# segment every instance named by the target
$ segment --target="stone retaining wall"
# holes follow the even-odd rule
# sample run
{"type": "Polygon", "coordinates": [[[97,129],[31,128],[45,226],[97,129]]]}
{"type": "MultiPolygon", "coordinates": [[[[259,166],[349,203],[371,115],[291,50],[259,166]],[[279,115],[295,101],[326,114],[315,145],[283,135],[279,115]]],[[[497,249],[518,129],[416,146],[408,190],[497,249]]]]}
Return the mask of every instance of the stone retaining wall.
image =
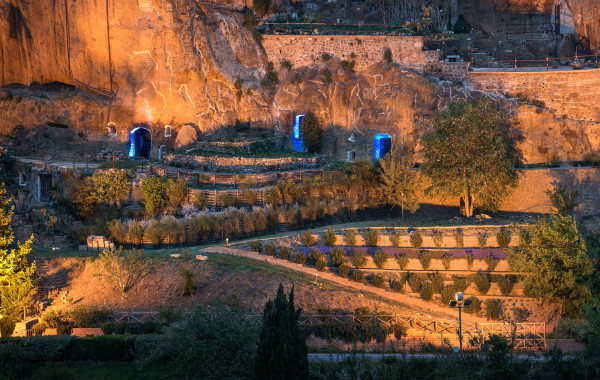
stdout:
{"type": "Polygon", "coordinates": [[[583,70],[526,72],[469,72],[467,83],[474,89],[501,95],[508,94],[515,95],[520,93],[531,99],[543,101],[553,111],[558,115],[568,115],[568,118],[585,120],[600,121],[600,76],[600,69],[587,69],[583,70]]]}
{"type": "Polygon", "coordinates": [[[326,163],[326,156],[304,157],[259,158],[237,157],[203,156],[184,155],[169,154],[165,156],[165,161],[170,164],[175,164],[190,168],[199,168],[213,172],[253,173],[271,171],[277,171],[301,169],[312,169],[320,167],[326,163]]]}
{"type": "MultiPolygon", "coordinates": [[[[580,215],[596,215],[600,213],[600,168],[586,167],[588,168],[563,168],[525,169],[519,170],[519,186],[500,204],[500,210],[508,212],[537,213],[552,213],[554,210],[545,191],[553,189],[555,184],[563,183],[570,189],[578,190],[580,206],[574,210],[580,215]]],[[[450,198],[446,200],[436,199],[430,202],[425,199],[425,203],[448,206],[458,206],[459,198],[450,198]]]]}
{"type": "Polygon", "coordinates": [[[322,36],[314,35],[309,36],[295,35],[265,35],[262,43],[269,59],[277,65],[284,59],[290,61],[295,67],[308,65],[320,60],[323,52],[341,60],[355,61],[355,70],[362,70],[372,64],[382,61],[384,50],[389,48],[392,52],[393,61],[405,66],[438,75],[447,75],[452,79],[459,79],[467,75],[467,63],[456,63],[452,64],[440,62],[441,51],[423,51],[423,38],[419,36],[322,36]]]}

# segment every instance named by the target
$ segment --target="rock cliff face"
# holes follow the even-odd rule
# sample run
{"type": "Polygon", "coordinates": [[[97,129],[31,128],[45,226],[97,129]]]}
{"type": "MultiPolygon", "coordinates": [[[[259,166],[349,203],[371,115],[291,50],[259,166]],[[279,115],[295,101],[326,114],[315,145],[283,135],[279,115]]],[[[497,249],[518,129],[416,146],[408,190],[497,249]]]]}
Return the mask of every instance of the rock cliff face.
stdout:
{"type": "MultiPolygon", "coordinates": [[[[14,132],[36,144],[51,147],[54,139],[45,138],[63,124],[70,132],[61,131],[65,143],[123,144],[132,122],[152,122],[155,142],[172,146],[182,124],[193,123],[200,132],[246,123],[271,128],[289,129],[291,113],[314,111],[328,128],[326,149],[329,156],[344,160],[348,151],[355,151],[357,156],[367,156],[375,133],[386,132],[407,143],[416,144],[433,112],[444,108],[447,102],[482,95],[453,84],[441,82],[395,64],[375,63],[358,72],[342,67],[338,59],[316,62],[289,70],[276,64],[279,84],[269,87],[261,84],[266,73],[267,55],[250,31],[241,26],[241,14],[223,5],[241,7],[243,3],[223,1],[218,5],[188,0],[57,0],[49,1],[0,0],[0,85],[58,82],[78,86],[79,92],[57,89],[53,92],[13,86],[0,93],[0,132],[14,132]],[[118,140],[107,140],[104,128],[109,121],[117,124],[118,140]],[[173,125],[173,141],[161,136],[160,131],[165,124],[173,125]],[[356,142],[348,142],[352,134],[356,142]]],[[[559,146],[564,156],[576,158],[591,147],[598,149],[598,133],[595,122],[557,120],[556,115],[517,109],[507,101],[521,130],[519,134],[532,139],[520,143],[527,162],[540,162],[546,148],[536,149],[539,145],[559,146]],[[552,123],[555,132],[547,132],[546,123],[552,123]]],[[[583,15],[586,9],[593,9],[594,0],[570,1],[583,15]]],[[[597,24],[579,28],[593,38],[597,35],[597,24]]],[[[552,1],[539,1],[540,10],[545,10],[552,1]]],[[[494,0],[487,0],[494,12],[498,12],[494,0]]],[[[481,8],[470,8],[474,15],[481,8]]],[[[463,0],[462,6],[473,0],[463,0]]]]}

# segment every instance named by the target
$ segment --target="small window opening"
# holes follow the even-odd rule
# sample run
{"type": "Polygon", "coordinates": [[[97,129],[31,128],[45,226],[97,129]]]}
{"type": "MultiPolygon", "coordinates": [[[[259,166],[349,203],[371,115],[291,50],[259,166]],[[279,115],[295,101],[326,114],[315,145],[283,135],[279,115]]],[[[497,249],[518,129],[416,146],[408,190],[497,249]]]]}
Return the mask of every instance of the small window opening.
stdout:
{"type": "Polygon", "coordinates": [[[355,152],[353,149],[352,151],[348,151],[347,154],[347,162],[353,162],[355,159],[355,152]]]}
{"type": "Polygon", "coordinates": [[[27,178],[25,173],[21,173],[19,176],[19,185],[22,186],[26,186],[27,184],[27,178]]]}
{"type": "Polygon", "coordinates": [[[107,125],[107,126],[108,135],[111,137],[115,137],[117,136],[116,125],[114,122],[109,122],[107,125]]]}
{"type": "Polygon", "coordinates": [[[164,136],[167,137],[171,137],[171,125],[165,125],[164,128],[164,136]]]}

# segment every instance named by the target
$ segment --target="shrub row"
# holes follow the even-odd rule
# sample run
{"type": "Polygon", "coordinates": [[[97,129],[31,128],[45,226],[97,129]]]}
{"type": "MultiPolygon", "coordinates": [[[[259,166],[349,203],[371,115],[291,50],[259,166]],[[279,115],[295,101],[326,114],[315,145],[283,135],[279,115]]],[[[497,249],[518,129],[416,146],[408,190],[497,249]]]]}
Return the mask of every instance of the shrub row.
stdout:
{"type": "MultiPolygon", "coordinates": [[[[379,244],[380,230],[374,229],[367,229],[362,236],[366,246],[375,247],[379,244]]],[[[499,248],[508,248],[512,237],[510,233],[507,229],[503,228],[496,233],[496,242],[499,248]]],[[[408,235],[410,244],[414,248],[421,248],[424,240],[420,230],[409,231],[408,235]]],[[[331,226],[325,232],[323,236],[323,240],[326,246],[334,246],[338,241],[335,231],[331,226]]],[[[433,240],[434,246],[438,249],[442,249],[444,236],[442,230],[432,229],[429,234],[433,240]]],[[[355,246],[358,233],[355,229],[350,229],[345,231],[344,238],[346,245],[351,246],[355,246]]],[[[401,247],[403,234],[399,231],[395,231],[388,235],[392,245],[396,248],[401,247]]],[[[455,243],[457,248],[464,248],[464,233],[460,228],[453,232],[455,243]]],[[[316,240],[310,231],[306,231],[301,234],[301,240],[305,246],[310,246],[315,244],[316,240]]],[[[487,248],[488,237],[487,233],[480,233],[477,238],[479,248],[487,248]]]]}

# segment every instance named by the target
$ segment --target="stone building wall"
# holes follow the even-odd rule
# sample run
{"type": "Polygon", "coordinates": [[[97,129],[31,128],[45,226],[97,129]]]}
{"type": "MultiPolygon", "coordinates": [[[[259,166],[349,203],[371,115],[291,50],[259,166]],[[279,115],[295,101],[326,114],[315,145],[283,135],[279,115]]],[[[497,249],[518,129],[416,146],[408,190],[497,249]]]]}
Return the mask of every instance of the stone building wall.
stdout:
{"type": "Polygon", "coordinates": [[[359,36],[297,35],[265,35],[262,43],[269,60],[277,65],[284,59],[288,59],[295,67],[308,65],[320,60],[322,54],[326,53],[341,60],[355,61],[355,70],[362,70],[374,63],[382,61],[384,50],[388,48],[392,51],[393,60],[403,65],[424,71],[429,71],[433,67],[439,64],[441,53],[437,51],[423,51],[423,38],[419,36],[359,36]]]}
{"type": "Polygon", "coordinates": [[[520,93],[532,99],[543,101],[553,111],[558,115],[568,115],[568,118],[581,120],[600,121],[600,76],[600,69],[584,69],[586,70],[525,72],[470,72],[468,76],[468,85],[474,89],[503,95],[508,94],[513,96],[520,93]]]}

